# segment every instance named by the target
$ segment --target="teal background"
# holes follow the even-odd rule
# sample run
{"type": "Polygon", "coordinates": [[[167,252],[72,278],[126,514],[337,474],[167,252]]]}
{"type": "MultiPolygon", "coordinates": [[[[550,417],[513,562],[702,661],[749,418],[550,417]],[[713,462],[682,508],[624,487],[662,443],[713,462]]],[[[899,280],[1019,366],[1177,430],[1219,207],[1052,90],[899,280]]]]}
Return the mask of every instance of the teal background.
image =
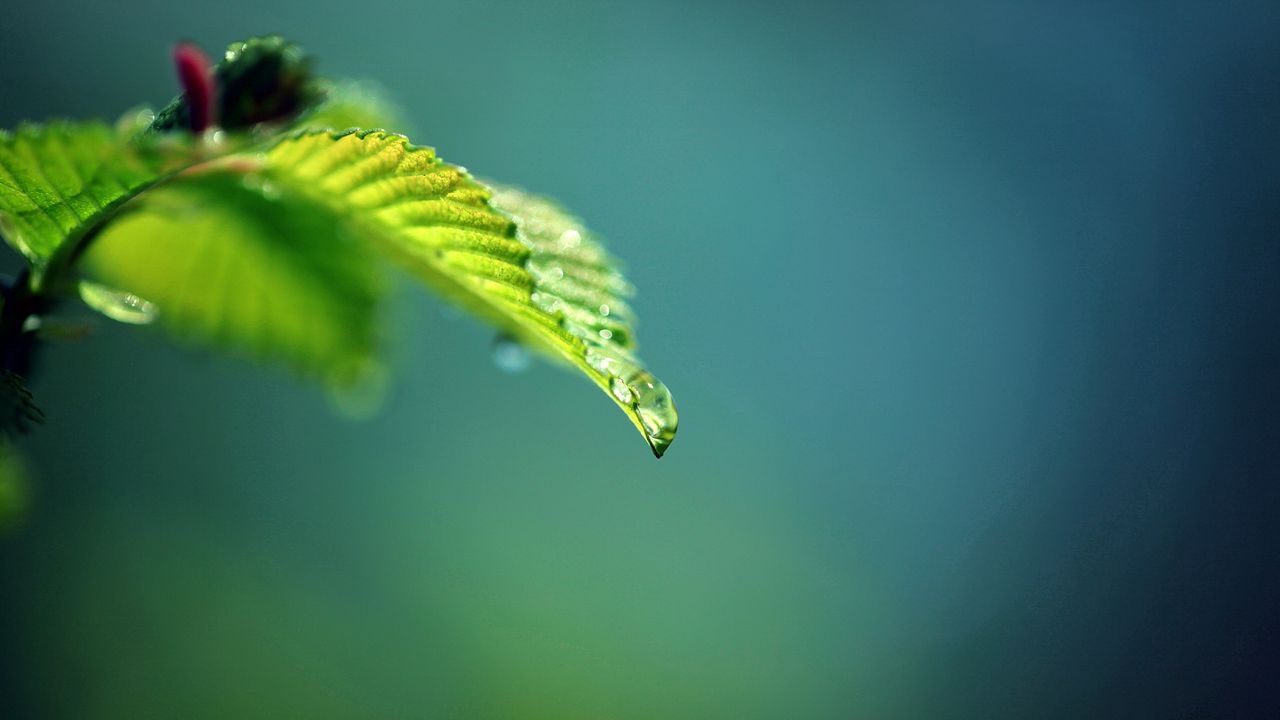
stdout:
{"type": "Polygon", "coordinates": [[[0,539],[0,716],[45,718],[238,717],[681,718],[1034,717],[1262,717],[1280,714],[1276,509],[1280,509],[1278,116],[1280,7],[1273,3],[551,3],[83,2],[8,3],[0,13],[0,127],[51,116],[114,116],[141,101],[161,106],[176,90],[167,54],[174,39],[192,38],[211,50],[253,33],[284,32],[318,55],[322,73],[377,79],[412,119],[412,137],[478,173],[554,195],[590,221],[631,268],[644,357],[673,390],[682,414],[679,440],[659,463],[619,412],[586,381],[544,365],[510,376],[489,362],[490,331],[407,285],[390,313],[397,384],[384,414],[360,424],[335,417],[321,393],[278,371],[170,346],[157,334],[103,324],[90,340],[49,348],[33,386],[50,422],[22,444],[35,471],[29,517],[0,539]]]}

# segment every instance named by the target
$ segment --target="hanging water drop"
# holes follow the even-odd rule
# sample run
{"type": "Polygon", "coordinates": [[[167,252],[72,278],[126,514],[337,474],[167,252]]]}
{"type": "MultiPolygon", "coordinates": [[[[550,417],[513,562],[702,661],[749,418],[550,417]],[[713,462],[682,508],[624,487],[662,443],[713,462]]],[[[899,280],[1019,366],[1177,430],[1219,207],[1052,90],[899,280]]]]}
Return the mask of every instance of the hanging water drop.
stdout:
{"type": "Polygon", "coordinates": [[[81,299],[90,307],[111,319],[128,324],[144,325],[154,322],[158,315],[158,309],[155,304],[132,293],[116,290],[99,284],[85,281],[80,283],[79,292],[81,299]]]}
{"type": "Polygon", "coordinates": [[[506,334],[498,334],[495,338],[492,345],[492,357],[495,364],[502,371],[515,374],[527,370],[531,363],[531,356],[525,347],[514,338],[506,334]]]}
{"type": "Polygon", "coordinates": [[[678,424],[678,416],[670,393],[666,386],[646,370],[638,369],[628,380],[628,386],[634,391],[636,403],[635,410],[655,455],[660,458],[674,439],[678,424]]]}
{"type": "Polygon", "coordinates": [[[326,395],[331,408],[339,415],[349,420],[362,422],[371,420],[379,414],[390,396],[393,383],[390,370],[381,362],[370,361],[329,379],[326,385],[326,395]]]}
{"type": "Polygon", "coordinates": [[[585,356],[586,363],[598,372],[606,374],[610,373],[610,369],[614,362],[612,358],[600,352],[593,347],[588,347],[585,356]]]}

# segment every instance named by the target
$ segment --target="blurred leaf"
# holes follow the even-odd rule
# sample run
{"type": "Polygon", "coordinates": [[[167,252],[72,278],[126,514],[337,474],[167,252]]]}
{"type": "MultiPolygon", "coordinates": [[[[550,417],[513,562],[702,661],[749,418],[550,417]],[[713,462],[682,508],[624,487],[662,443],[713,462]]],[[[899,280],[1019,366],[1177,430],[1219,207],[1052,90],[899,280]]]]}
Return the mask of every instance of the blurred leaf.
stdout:
{"type": "Polygon", "coordinates": [[[0,232],[8,243],[24,254],[37,268],[49,262],[68,239],[78,239],[142,189],[194,160],[193,143],[185,138],[161,138],[132,142],[120,138],[110,126],[95,122],[72,123],[58,122],[45,125],[23,125],[14,132],[0,130],[0,232]]]}
{"type": "Polygon", "coordinates": [[[669,392],[634,358],[630,312],[622,299],[630,289],[607,255],[578,222],[549,203],[513,190],[501,193],[498,209],[489,203],[491,192],[458,168],[441,162],[430,149],[411,146],[404,137],[377,131],[353,133],[307,132],[285,140],[266,152],[259,172],[266,181],[330,209],[335,220],[347,220],[376,245],[441,293],[523,342],[580,370],[621,407],[660,457],[675,435],[677,418],[669,392]]]}
{"type": "Polygon", "coordinates": [[[255,359],[283,361],[299,372],[339,386],[351,385],[373,371],[377,326],[376,309],[384,288],[375,258],[346,232],[344,225],[326,209],[287,188],[270,186],[262,176],[222,169],[185,176],[148,192],[102,232],[81,261],[82,274],[93,282],[81,286],[82,298],[115,320],[140,323],[153,319],[182,340],[231,349],[255,359]]]}

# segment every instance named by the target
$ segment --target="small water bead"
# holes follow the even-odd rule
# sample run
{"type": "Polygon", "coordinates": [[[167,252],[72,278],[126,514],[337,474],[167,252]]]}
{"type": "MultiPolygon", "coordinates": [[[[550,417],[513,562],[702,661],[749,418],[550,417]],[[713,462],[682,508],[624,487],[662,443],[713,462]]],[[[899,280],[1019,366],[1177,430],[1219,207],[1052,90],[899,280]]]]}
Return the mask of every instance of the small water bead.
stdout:
{"type": "Polygon", "coordinates": [[[155,120],[155,113],[148,107],[137,107],[129,110],[122,114],[115,123],[115,129],[118,135],[123,138],[130,138],[146,129],[155,120]]]}
{"type": "Polygon", "coordinates": [[[241,182],[245,189],[261,194],[265,199],[274,201],[279,199],[282,193],[279,187],[274,183],[268,180],[260,174],[255,172],[251,172],[245,174],[241,182]]]}
{"type": "Polygon", "coordinates": [[[536,291],[531,294],[531,301],[546,313],[554,315],[559,311],[561,302],[559,298],[548,293],[536,291]]]}
{"type": "Polygon", "coordinates": [[[609,316],[610,312],[610,308],[608,304],[601,304],[598,309],[600,315],[605,317],[609,316]]]}
{"type": "Polygon", "coordinates": [[[606,355],[593,347],[588,347],[586,352],[585,359],[588,365],[597,371],[603,374],[610,374],[611,368],[615,363],[614,359],[606,355]]]}
{"type": "Polygon", "coordinates": [[[632,345],[631,336],[628,330],[623,326],[614,326],[611,328],[605,328],[600,331],[600,337],[608,341],[617,346],[627,348],[632,345]]]}
{"type": "Polygon", "coordinates": [[[581,340],[585,343],[600,343],[599,336],[590,328],[578,322],[566,315],[563,319],[561,324],[564,329],[581,340]]]}
{"type": "Polygon", "coordinates": [[[581,235],[579,231],[574,229],[564,231],[560,236],[559,243],[565,249],[572,249],[578,247],[581,242],[581,235]]]}
{"type": "Polygon", "coordinates": [[[282,195],[280,188],[274,183],[267,181],[263,181],[261,186],[260,191],[264,198],[274,201],[279,200],[282,195]]]}
{"type": "Polygon", "coordinates": [[[616,376],[611,379],[610,386],[611,392],[618,401],[624,404],[631,404],[633,400],[633,393],[631,388],[619,377],[616,376]]]}
{"type": "Polygon", "coordinates": [[[502,371],[513,374],[522,372],[528,369],[531,363],[531,356],[525,347],[509,334],[501,333],[494,338],[492,349],[492,357],[495,364],[502,371]]]}

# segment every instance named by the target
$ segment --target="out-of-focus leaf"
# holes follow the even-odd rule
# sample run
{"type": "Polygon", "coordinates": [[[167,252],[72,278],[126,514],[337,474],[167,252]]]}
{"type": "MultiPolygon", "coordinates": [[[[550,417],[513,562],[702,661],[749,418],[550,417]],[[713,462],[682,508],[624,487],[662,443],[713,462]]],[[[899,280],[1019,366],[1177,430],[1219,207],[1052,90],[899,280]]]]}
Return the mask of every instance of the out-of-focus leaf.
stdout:
{"type": "Polygon", "coordinates": [[[88,283],[81,286],[81,295],[110,317],[128,322],[154,321],[183,340],[236,351],[255,359],[282,361],[301,373],[340,386],[349,385],[373,370],[378,328],[376,308],[384,287],[375,257],[346,231],[345,225],[326,208],[284,186],[276,187],[261,175],[222,169],[185,176],[151,190],[101,232],[80,263],[88,283]]]}

